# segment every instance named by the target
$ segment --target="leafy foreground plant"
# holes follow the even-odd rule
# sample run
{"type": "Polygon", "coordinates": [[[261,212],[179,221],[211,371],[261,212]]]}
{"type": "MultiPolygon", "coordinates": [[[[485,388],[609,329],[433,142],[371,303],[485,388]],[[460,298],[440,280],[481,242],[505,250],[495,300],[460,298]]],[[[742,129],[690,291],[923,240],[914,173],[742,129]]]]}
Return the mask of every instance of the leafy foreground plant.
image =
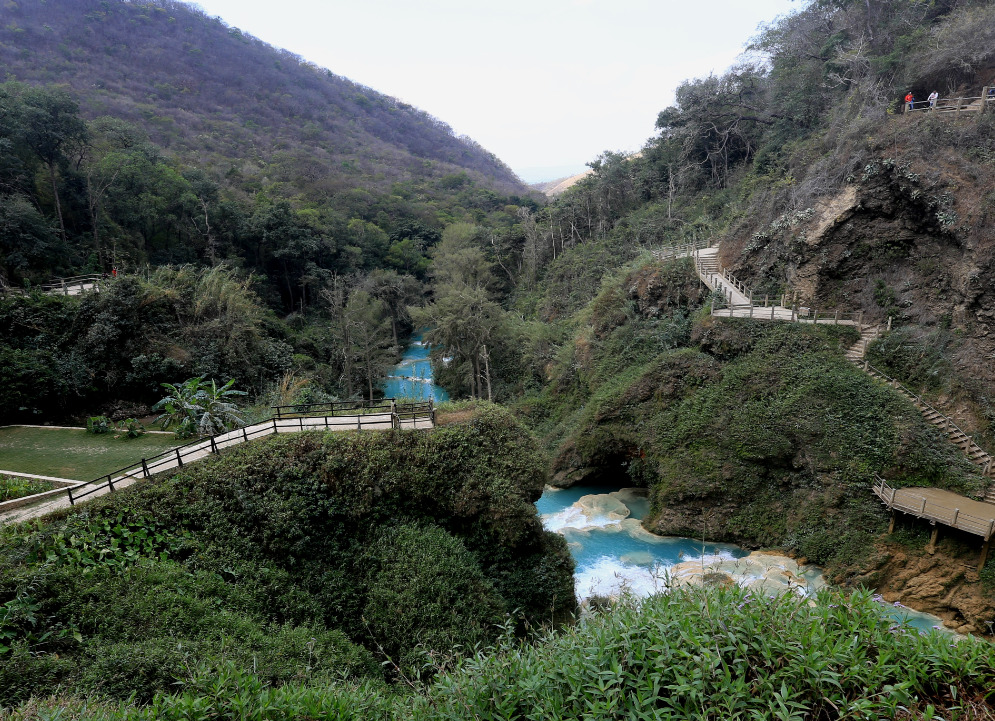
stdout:
{"type": "Polygon", "coordinates": [[[207,383],[202,376],[189,379],[181,384],[163,383],[169,394],[154,405],[152,410],[164,410],[163,414],[155,419],[164,431],[175,425],[177,438],[186,438],[196,434],[202,436],[213,435],[246,424],[234,400],[236,396],[245,396],[247,392],[233,389],[234,379],[219,387],[213,379],[207,383]]]}
{"type": "Polygon", "coordinates": [[[436,676],[434,683],[407,695],[377,683],[345,684],[322,688],[302,683],[272,689],[251,674],[228,667],[196,670],[178,694],[158,694],[148,707],[86,705],[81,700],[55,699],[24,704],[11,719],[49,718],[57,707],[62,718],[153,719],[280,719],[303,718],[356,719],[731,719],[994,719],[995,645],[972,638],[957,640],[939,633],[922,635],[883,616],[879,605],[867,591],[848,596],[826,592],[813,602],[788,596],[767,599],[742,589],[680,589],[636,603],[626,602],[592,616],[565,631],[551,632],[531,644],[506,636],[496,649],[477,653],[436,676]]]}

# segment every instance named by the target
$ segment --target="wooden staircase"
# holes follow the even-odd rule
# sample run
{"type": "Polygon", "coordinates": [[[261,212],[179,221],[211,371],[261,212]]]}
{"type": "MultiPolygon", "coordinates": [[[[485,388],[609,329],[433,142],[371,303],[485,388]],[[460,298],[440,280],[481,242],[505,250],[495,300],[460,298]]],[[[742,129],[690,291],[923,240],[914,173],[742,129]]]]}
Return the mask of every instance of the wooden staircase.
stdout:
{"type": "Polygon", "coordinates": [[[847,359],[858,364],[862,364],[869,344],[878,338],[882,335],[881,326],[877,325],[873,326],[867,325],[868,326],[860,325],[860,339],[848,349],[845,354],[847,359]]]}
{"type": "MultiPolygon", "coordinates": [[[[865,359],[868,344],[882,335],[881,326],[861,326],[861,338],[846,351],[846,358],[856,364],[868,374],[889,384],[911,400],[926,420],[944,432],[950,441],[959,447],[971,462],[980,467],[984,475],[991,480],[995,474],[995,464],[991,455],[983,449],[966,433],[957,426],[952,419],[943,414],[929,404],[922,398],[898,382],[867,363],[865,359]]],[[[990,481],[983,500],[989,503],[995,504],[995,479],[990,481]]]]}
{"type": "MultiPolygon", "coordinates": [[[[845,357],[870,375],[890,385],[911,400],[919,410],[925,419],[944,432],[950,441],[959,447],[971,462],[978,466],[989,482],[984,498],[985,502],[995,504],[995,459],[949,418],[930,405],[920,396],[866,362],[866,354],[870,343],[883,335],[886,329],[879,325],[863,325],[862,313],[854,314],[852,319],[840,321],[838,317],[820,321],[816,312],[813,319],[807,322],[833,322],[857,326],[860,331],[860,339],[845,351],[845,357]]],[[[739,282],[725,275],[717,257],[717,248],[710,247],[705,250],[697,250],[693,253],[698,274],[704,284],[713,290],[745,297],[750,294],[749,289],[739,282]]],[[[779,309],[774,307],[768,320],[790,320],[794,322],[804,322],[798,309],[781,308],[787,315],[776,313],[779,309]]],[[[766,320],[766,301],[764,312],[755,315],[751,300],[748,317],[766,320]]],[[[738,313],[735,317],[747,317],[738,313]]],[[[728,317],[734,317],[733,311],[728,317]]]]}

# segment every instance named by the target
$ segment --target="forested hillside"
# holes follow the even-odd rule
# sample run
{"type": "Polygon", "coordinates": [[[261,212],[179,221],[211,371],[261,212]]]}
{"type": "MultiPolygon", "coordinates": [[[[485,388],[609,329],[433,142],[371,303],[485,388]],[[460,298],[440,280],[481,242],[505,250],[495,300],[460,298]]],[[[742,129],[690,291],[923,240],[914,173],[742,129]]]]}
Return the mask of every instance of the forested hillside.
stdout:
{"type": "MultiPolygon", "coordinates": [[[[209,167],[250,191],[259,183],[286,184],[277,195],[338,193],[355,188],[387,190],[393,181],[438,177],[465,169],[497,191],[521,192],[521,183],[502,162],[468,138],[458,138],[445,123],[417,109],[312,64],[288,51],[278,50],[184,3],[169,0],[130,3],[119,0],[46,0],[42,2],[9,2],[0,7],[0,59],[7,78],[37,85],[62,84],[79,96],[86,117],[111,116],[141,125],[154,143],[201,167],[209,167]]],[[[337,28],[336,33],[358,29],[337,28]]]]}
{"type": "Polygon", "coordinates": [[[38,284],[54,276],[118,271],[121,283],[107,283],[101,298],[8,297],[0,300],[3,363],[0,414],[8,418],[58,419],[127,405],[136,412],[155,398],[159,384],[195,375],[232,379],[263,402],[369,396],[393,362],[412,323],[408,307],[422,305],[431,253],[447,224],[473,222],[514,244],[520,207],[536,210],[536,200],[500,161],[435,118],[249,37],[179,2],[55,1],[0,5],[0,60],[7,80],[0,85],[0,287],[38,284]]]}
{"type": "MultiPolygon", "coordinates": [[[[759,32],[741,63],[722,75],[685,81],[657,121],[658,132],[635,158],[608,151],[591,163],[593,173],[540,211],[521,211],[522,244],[485,246],[494,276],[508,278],[508,292],[486,289],[472,272],[436,283],[431,316],[439,329],[456,328],[455,300],[475,287],[504,309],[473,344],[436,332],[446,355],[464,362],[440,364],[439,377],[455,392],[491,391],[517,408],[547,442],[557,483],[631,483],[649,487],[654,506],[645,526],[665,534],[701,535],[757,546],[779,546],[826,564],[844,580],[900,555],[912,575],[924,540],[893,552],[877,545],[888,524],[885,512],[870,492],[874,472],[899,485],[936,486],[979,498],[988,481],[904,399],[874,383],[842,358],[855,336],[709,318],[706,298],[690,264],[654,262],[647,249],[704,239],[719,245],[720,259],[760,297],[797,299],[798,305],[864,313],[863,321],[892,329],[869,348],[869,358],[975,433],[982,445],[995,449],[991,320],[995,311],[991,266],[995,234],[995,111],[902,114],[903,95],[977,98],[995,79],[995,5],[967,0],[943,2],[817,0],[759,32]]],[[[995,617],[992,567],[961,584],[977,548],[952,542],[950,572],[935,588],[958,586],[957,593],[925,593],[919,602],[972,621],[979,630],[995,617]]],[[[886,576],[876,572],[861,580],[881,584],[886,576]]]]}
{"type": "MultiPolygon", "coordinates": [[[[909,89],[922,99],[934,88],[943,97],[979,96],[984,86],[995,85],[995,6],[975,0],[924,2],[918,0],[817,0],[760,31],[739,64],[722,75],[685,81],[677,90],[675,104],[659,113],[656,134],[636,157],[608,151],[591,163],[593,173],[539,212],[522,212],[522,244],[489,247],[496,272],[513,280],[506,304],[525,318],[561,325],[595,297],[605,275],[649,248],[705,238],[721,244],[722,259],[759,294],[796,296],[801,304],[863,311],[869,320],[894,319],[895,334],[875,352],[905,379],[955,400],[981,432],[989,425],[992,366],[982,360],[995,352],[988,329],[995,306],[995,287],[989,283],[994,209],[990,188],[995,174],[995,113],[902,114],[902,98],[909,89]],[[894,353],[895,344],[909,348],[909,353],[894,353]]],[[[532,368],[527,350],[519,359],[532,368]]]]}

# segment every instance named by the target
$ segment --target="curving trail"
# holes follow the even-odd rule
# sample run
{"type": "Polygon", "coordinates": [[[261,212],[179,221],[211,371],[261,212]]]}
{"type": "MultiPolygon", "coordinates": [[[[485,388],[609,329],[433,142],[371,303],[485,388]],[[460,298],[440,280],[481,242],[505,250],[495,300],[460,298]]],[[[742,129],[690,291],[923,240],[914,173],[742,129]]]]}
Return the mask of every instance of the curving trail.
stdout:
{"type": "Polygon", "coordinates": [[[0,504],[0,525],[19,522],[43,516],[86,500],[122,489],[154,474],[182,467],[189,463],[196,462],[224,450],[262,437],[313,430],[332,431],[367,431],[401,429],[430,429],[434,427],[433,415],[380,413],[310,417],[276,418],[227,432],[169,451],[151,459],[142,459],[130,467],[90,483],[48,492],[38,503],[22,504],[26,499],[0,504]]]}

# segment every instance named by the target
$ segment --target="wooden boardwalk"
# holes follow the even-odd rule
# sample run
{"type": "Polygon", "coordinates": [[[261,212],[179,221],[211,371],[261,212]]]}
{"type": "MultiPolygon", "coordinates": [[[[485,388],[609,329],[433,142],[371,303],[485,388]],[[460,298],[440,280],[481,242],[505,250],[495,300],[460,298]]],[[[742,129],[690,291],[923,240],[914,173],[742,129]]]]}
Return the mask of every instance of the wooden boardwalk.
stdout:
{"type": "MultiPolygon", "coordinates": [[[[89,292],[99,292],[99,282],[107,279],[98,273],[87,275],[53,279],[53,280],[40,286],[43,293],[49,295],[57,295],[74,296],[89,292]]],[[[0,298],[9,295],[30,295],[30,289],[0,286],[0,298]]]]}
{"type": "Polygon", "coordinates": [[[131,485],[154,474],[183,467],[187,464],[201,460],[221,451],[262,437],[313,430],[326,431],[356,431],[406,429],[430,429],[434,427],[435,412],[432,403],[397,404],[392,401],[367,409],[372,412],[344,415],[331,413],[315,416],[306,415],[309,406],[298,406],[296,414],[288,415],[287,411],[277,410],[278,417],[206,438],[143,460],[83,485],[67,488],[62,492],[47,492],[38,504],[24,505],[25,499],[19,499],[6,508],[0,503],[0,525],[18,522],[43,516],[56,510],[72,506],[83,500],[107,494],[131,485]]]}
{"type": "MultiPolygon", "coordinates": [[[[922,487],[896,488],[891,486],[882,478],[875,476],[873,491],[892,513],[901,512],[927,520],[935,527],[927,549],[932,553],[938,538],[938,523],[981,537],[984,541],[977,569],[984,568],[995,531],[995,504],[973,500],[947,490],[922,487]]],[[[889,532],[894,531],[894,514],[889,532]]]]}
{"type": "Polygon", "coordinates": [[[986,86],[980,96],[949,98],[938,98],[935,107],[931,106],[928,100],[915,101],[910,109],[908,103],[903,103],[903,113],[949,114],[970,113],[976,112],[980,113],[991,112],[995,107],[995,95],[990,92],[991,88],[986,86]]]}

